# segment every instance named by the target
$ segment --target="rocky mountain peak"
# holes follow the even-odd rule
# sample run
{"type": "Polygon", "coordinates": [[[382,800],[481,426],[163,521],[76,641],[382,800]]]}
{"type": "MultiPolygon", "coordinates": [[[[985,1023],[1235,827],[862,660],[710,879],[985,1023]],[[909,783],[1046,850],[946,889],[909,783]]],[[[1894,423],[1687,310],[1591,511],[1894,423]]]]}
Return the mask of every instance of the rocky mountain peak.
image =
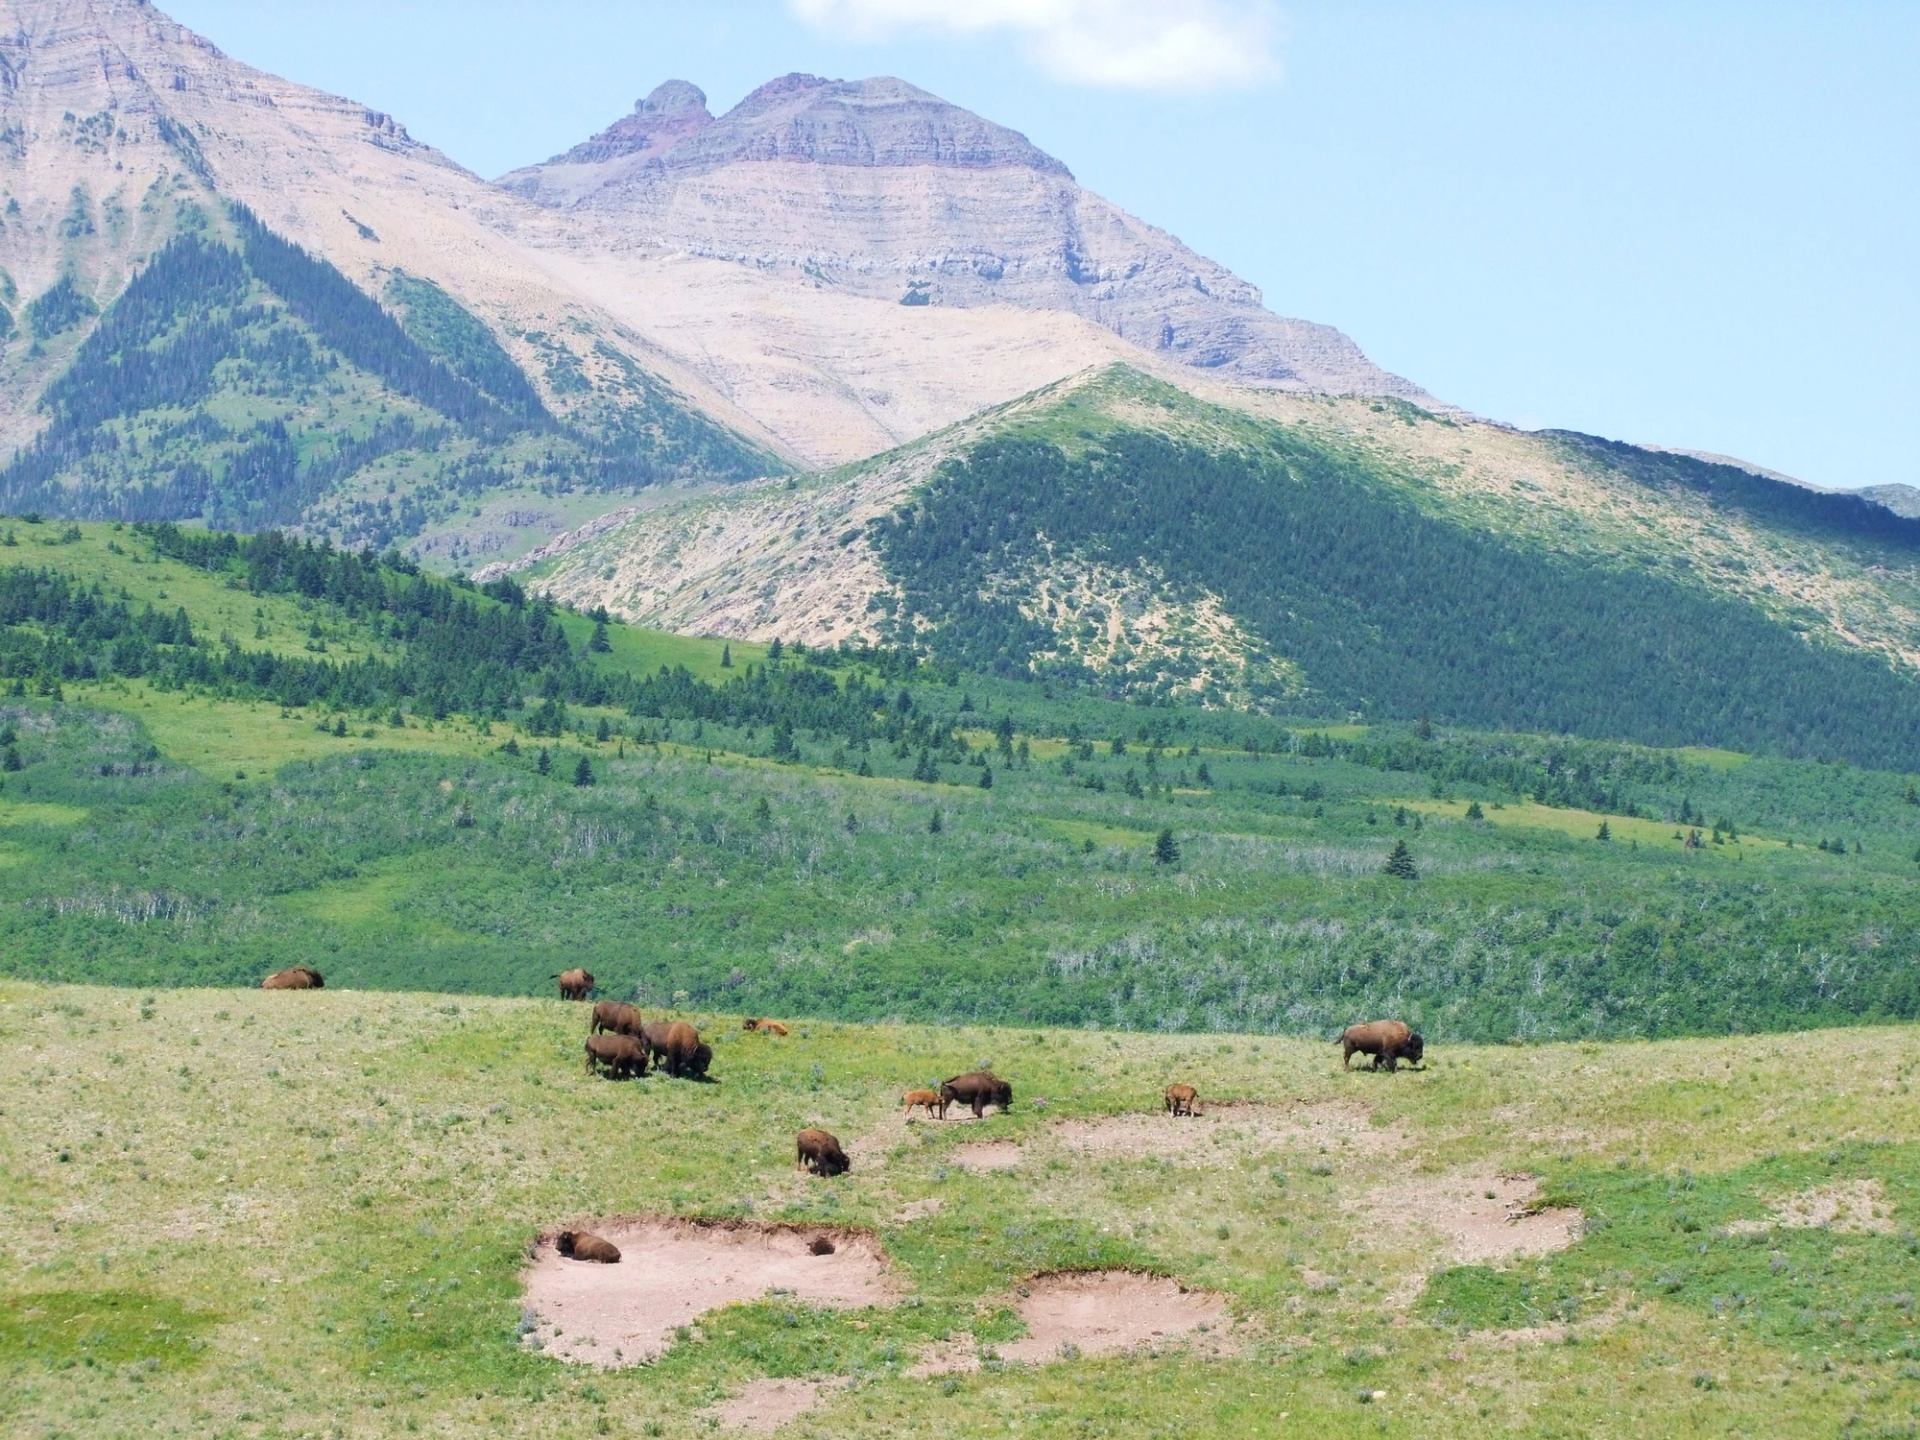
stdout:
{"type": "Polygon", "coordinates": [[[621,160],[646,162],[667,152],[682,140],[714,123],[704,92],[690,82],[672,78],[635,103],[633,111],[593,137],[548,161],[548,165],[598,165],[621,160]]]}

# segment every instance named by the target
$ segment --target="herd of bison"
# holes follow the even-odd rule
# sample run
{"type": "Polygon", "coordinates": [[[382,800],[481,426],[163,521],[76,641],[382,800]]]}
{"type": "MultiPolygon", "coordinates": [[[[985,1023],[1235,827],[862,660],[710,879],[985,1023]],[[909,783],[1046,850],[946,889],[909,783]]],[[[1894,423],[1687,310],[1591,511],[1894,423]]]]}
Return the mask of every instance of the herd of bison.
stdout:
{"type": "MultiPolygon", "coordinates": [[[[632,1004],[604,999],[593,1004],[585,1045],[585,1069],[616,1079],[641,1078],[652,1068],[675,1078],[706,1079],[713,1052],[690,1023],[678,1020],[647,1021],[632,1004]]],[[[978,1120],[990,1104],[1005,1113],[1012,1103],[1012,1085],[986,1069],[953,1076],[935,1089],[911,1089],[901,1097],[908,1117],[917,1109],[944,1120],[951,1104],[967,1106],[978,1120]]],[[[1339,1037],[1346,1069],[1355,1053],[1372,1056],[1373,1068],[1395,1071],[1401,1059],[1418,1066],[1424,1057],[1424,1038],[1402,1021],[1390,1020],[1352,1025],[1339,1037]]],[[[804,1128],[796,1134],[796,1166],[828,1178],[849,1172],[852,1163],[836,1137],[821,1128],[804,1128]]],[[[266,977],[261,987],[270,990],[324,989],[322,973],[309,966],[293,966],[266,977]]],[[[562,1236],[561,1253],[588,1260],[617,1261],[619,1251],[599,1238],[582,1234],[576,1249],[573,1231],[562,1236]]],[[[592,998],[596,978],[583,968],[554,975],[562,999],[585,1002],[592,998]]],[[[1164,1109],[1169,1116],[1194,1116],[1199,1096],[1193,1085],[1174,1082],[1163,1091],[1164,1109]]],[[[744,1029],[773,1036],[787,1036],[788,1028],[776,1020],[749,1018],[744,1029]]]]}

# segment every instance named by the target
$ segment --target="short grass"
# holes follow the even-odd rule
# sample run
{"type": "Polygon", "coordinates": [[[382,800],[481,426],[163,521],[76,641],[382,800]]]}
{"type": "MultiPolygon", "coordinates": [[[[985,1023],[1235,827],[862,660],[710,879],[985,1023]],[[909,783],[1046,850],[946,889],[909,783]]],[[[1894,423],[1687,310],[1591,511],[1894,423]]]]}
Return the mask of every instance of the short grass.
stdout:
{"type": "MultiPolygon", "coordinates": [[[[1743,833],[1732,842],[1717,846],[1711,844],[1706,826],[1680,827],[1670,822],[1611,814],[1574,807],[1554,807],[1528,801],[1484,807],[1479,822],[1496,827],[1515,827],[1586,840],[1597,840],[1600,825],[1605,824],[1613,843],[1683,849],[1688,829],[1699,829],[1708,846],[1701,853],[1727,852],[1732,855],[1786,848],[1783,840],[1743,833]]],[[[1464,821],[1470,802],[1409,798],[1396,802],[1411,811],[1464,821]]]]}
{"type": "Polygon", "coordinates": [[[1343,1074],[1331,1045],[1266,1038],[800,1024],[785,1042],[742,1035],[733,1016],[695,1015],[715,1045],[714,1084],[589,1081],[577,1064],[585,1011],[559,1003],[398,993],[116,990],[0,982],[0,1427],[9,1435],[645,1435],[702,1432],[692,1412],[756,1376],[848,1376],[856,1382],[792,1431],[845,1436],[1117,1435],[1898,1435],[1919,1419],[1915,1277],[1920,1274],[1920,1069],[1911,1028],[1648,1044],[1436,1049],[1425,1072],[1343,1074]],[[518,1268],[534,1231],[579,1216],[664,1211],[855,1224],[877,1229],[907,1293],[897,1307],[818,1313],[777,1298],[715,1314],[647,1369],[587,1372],[522,1347],[518,1268]],[[904,1374],[922,1347],[963,1333],[1010,1338],[1009,1288],[1035,1270],[1101,1264],[1146,1266],[1227,1295],[1242,1339],[1239,1357],[1076,1360],[934,1380],[904,1374]],[[1386,1156],[1346,1144],[1229,1147],[1201,1166],[1096,1157],[976,1176],[952,1166],[954,1147],[987,1134],[1037,1142],[1057,1118],[1158,1110],[1159,1087],[1181,1075],[1209,1094],[1348,1105],[1406,1137],[1386,1156]],[[1584,1208],[1588,1233],[1562,1254],[1497,1266],[1450,1267],[1432,1239],[1381,1224],[1363,1202],[1380,1185],[1463,1170],[1535,1172],[1552,1200],[1584,1208]],[[1862,1178],[1879,1183],[1894,1220],[1887,1234],[1728,1230],[1788,1192],[1862,1178]],[[894,1110],[900,1089],[987,1060],[1017,1083],[1016,1110],[983,1126],[904,1124],[894,1110]],[[852,1144],[856,1169],[840,1182],[802,1181],[791,1172],[791,1131],[823,1122],[852,1144]],[[902,1207],[931,1199],[938,1213],[901,1222],[902,1207]]]}

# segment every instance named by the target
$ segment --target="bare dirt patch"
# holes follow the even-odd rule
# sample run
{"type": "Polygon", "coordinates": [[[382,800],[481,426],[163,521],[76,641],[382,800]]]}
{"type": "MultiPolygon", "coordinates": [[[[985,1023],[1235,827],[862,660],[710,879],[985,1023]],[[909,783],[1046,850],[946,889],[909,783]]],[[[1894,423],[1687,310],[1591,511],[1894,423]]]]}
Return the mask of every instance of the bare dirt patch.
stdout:
{"type": "Polygon", "coordinates": [[[1756,1234],[1782,1228],[1825,1228],[1839,1233],[1888,1234],[1896,1229],[1892,1206],[1879,1179],[1867,1178],[1808,1189],[1777,1200],[1767,1220],[1739,1220],[1725,1227],[1729,1234],[1756,1234]]]}
{"type": "Polygon", "coordinates": [[[821,1380],[761,1379],[751,1382],[724,1400],[701,1411],[701,1416],[711,1420],[723,1429],[749,1433],[769,1434],[816,1407],[829,1383],[821,1380]]]}
{"type": "Polygon", "coordinates": [[[1580,1211],[1569,1207],[1541,1207],[1536,1176],[1473,1171],[1435,1177],[1414,1176],[1389,1186],[1369,1188],[1360,1203],[1374,1219],[1392,1229],[1416,1229],[1436,1235],[1443,1244],[1445,1261],[1455,1264],[1486,1264],[1566,1249],[1579,1237],[1584,1220],[1580,1211]]]}
{"type": "Polygon", "coordinates": [[[1127,1271],[1064,1272],[1039,1276],[1025,1284],[1015,1308],[1029,1331],[1025,1337],[997,1348],[1001,1359],[1018,1363],[1043,1363],[1061,1358],[1155,1349],[1197,1335],[1210,1335],[1221,1343],[1231,1318],[1225,1299],[1205,1291],[1190,1290],[1173,1279],[1127,1271]]]}
{"type": "Polygon", "coordinates": [[[1232,1100],[1209,1102],[1203,1096],[1197,1116],[1175,1118],[1156,1112],[1060,1122],[1051,1129],[1050,1137],[1065,1148],[1101,1157],[1173,1160],[1187,1164],[1206,1164],[1227,1149],[1242,1153],[1250,1149],[1308,1149],[1376,1155],[1402,1144],[1405,1137],[1397,1129],[1373,1125],[1370,1111],[1358,1102],[1336,1101],[1277,1104],[1232,1100]]]}
{"type": "Polygon", "coordinates": [[[525,1343],[568,1361],[611,1367],[642,1362],[664,1352],[676,1329],[723,1305],[777,1295],[803,1305],[845,1309],[887,1304],[898,1298],[885,1255],[873,1235],[860,1231],[655,1217],[590,1221],[591,1229],[617,1245],[623,1257],[618,1265],[580,1264],[557,1255],[550,1232],[535,1242],[524,1278],[527,1305],[534,1319],[525,1343]],[[808,1244],[824,1232],[835,1242],[833,1254],[812,1255],[808,1244]]]}
{"type": "Polygon", "coordinates": [[[1021,1145],[1009,1140],[995,1140],[967,1144],[953,1150],[950,1157],[953,1163],[972,1173],[988,1173],[1018,1168],[1024,1158],[1021,1145]]]}
{"type": "Polygon", "coordinates": [[[906,1224],[938,1214],[943,1207],[943,1200],[937,1197],[928,1197],[908,1202],[900,1207],[892,1217],[892,1224],[906,1224]]]}

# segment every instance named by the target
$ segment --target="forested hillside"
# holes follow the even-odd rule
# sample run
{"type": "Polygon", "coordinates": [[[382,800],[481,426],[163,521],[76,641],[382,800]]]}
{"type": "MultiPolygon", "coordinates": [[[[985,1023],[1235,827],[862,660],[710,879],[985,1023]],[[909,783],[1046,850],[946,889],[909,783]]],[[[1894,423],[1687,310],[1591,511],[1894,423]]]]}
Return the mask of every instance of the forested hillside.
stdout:
{"type": "MultiPolygon", "coordinates": [[[[217,215],[189,206],[181,210],[179,230],[109,306],[39,402],[49,423],[0,473],[0,504],[17,513],[139,520],[199,520],[226,530],[297,526],[359,548],[405,544],[485,498],[627,492],[665,480],[736,479],[765,471],[770,459],[628,365],[610,390],[572,371],[568,380],[594,399],[564,424],[486,326],[433,283],[396,273],[386,289],[391,312],[326,263],[274,234],[241,206],[217,215]]],[[[68,285],[37,298],[25,313],[36,337],[71,328],[93,308],[68,285]]]]}
{"type": "Polygon", "coordinates": [[[1395,1012],[1455,1040],[1713,1033],[1920,1016],[1915,883],[1920,876],[1920,794],[1911,771],[1488,731],[1438,721],[1368,725],[1103,700],[1070,685],[999,678],[895,648],[764,646],[660,636],[530,598],[509,580],[480,588],[316,544],[149,527],[7,522],[0,538],[0,969],[37,978],[244,984],[293,957],[316,961],[338,985],[529,993],[565,964],[587,962],[613,994],[797,1014],[1328,1034],[1356,1013],[1395,1012]]]}
{"type": "MultiPolygon", "coordinates": [[[[1075,430],[1025,423],[965,447],[870,530],[875,549],[898,594],[880,599],[894,639],[924,638],[936,654],[973,670],[1056,679],[1119,694],[1167,697],[1192,687],[1213,636],[1195,635],[1187,648],[1127,641],[1174,610],[1210,607],[1232,625],[1244,683],[1266,706],[1408,722],[1426,716],[1478,727],[1628,739],[1663,745],[1719,745],[1884,766],[1920,766],[1920,673],[1868,650],[1843,648],[1745,599],[1622,556],[1563,553],[1435,502],[1414,476],[1333,448],[1290,427],[1238,425],[1228,440],[1136,423],[1075,430]],[[1117,607],[1093,585],[1060,586],[1060,575],[1147,576],[1117,607]]],[[[1920,568],[1920,525],[1858,498],[1801,490],[1724,466],[1564,436],[1648,488],[1687,486],[1758,524],[1859,549],[1855,563],[1920,568]]]]}

